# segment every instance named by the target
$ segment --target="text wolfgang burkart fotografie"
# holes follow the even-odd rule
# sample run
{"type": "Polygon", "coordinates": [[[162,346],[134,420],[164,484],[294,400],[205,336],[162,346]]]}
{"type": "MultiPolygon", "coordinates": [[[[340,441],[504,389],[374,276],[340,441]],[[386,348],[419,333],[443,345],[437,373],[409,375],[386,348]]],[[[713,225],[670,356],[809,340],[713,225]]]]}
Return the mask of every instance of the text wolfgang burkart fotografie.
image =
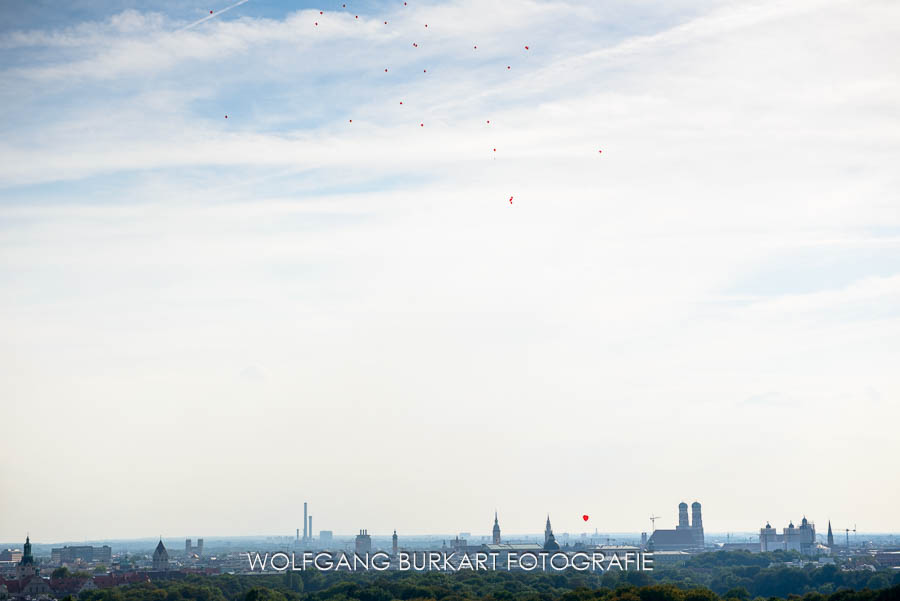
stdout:
{"type": "Polygon", "coordinates": [[[302,553],[286,552],[264,553],[246,553],[251,571],[273,570],[278,572],[311,570],[328,571],[443,571],[452,572],[469,570],[476,571],[504,570],[509,571],[563,571],[569,569],[580,571],[653,571],[653,553],[632,551],[608,555],[598,552],[578,552],[568,553],[560,551],[544,552],[486,552],[468,553],[428,551],[420,552],[400,552],[395,555],[384,552],[358,554],[341,552],[307,552],[302,553]]]}

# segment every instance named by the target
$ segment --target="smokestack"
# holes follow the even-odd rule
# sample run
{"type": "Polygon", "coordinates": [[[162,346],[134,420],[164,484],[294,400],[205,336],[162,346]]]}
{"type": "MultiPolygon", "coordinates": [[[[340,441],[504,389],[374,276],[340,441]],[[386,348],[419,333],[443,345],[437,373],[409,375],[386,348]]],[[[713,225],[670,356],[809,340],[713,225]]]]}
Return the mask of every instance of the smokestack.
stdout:
{"type": "Polygon", "coordinates": [[[304,514],[303,539],[304,543],[308,538],[308,531],[307,502],[304,502],[303,506],[304,510],[304,514]]]}
{"type": "Polygon", "coordinates": [[[309,537],[310,540],[314,539],[313,538],[312,520],[312,516],[310,515],[308,519],[309,537]]]}
{"type": "Polygon", "coordinates": [[[690,527],[688,515],[688,507],[685,502],[681,502],[678,507],[679,507],[679,519],[678,528],[688,528],[690,527]]]}
{"type": "Polygon", "coordinates": [[[691,524],[692,528],[702,528],[701,505],[700,503],[695,501],[692,505],[692,522],[691,524]]]}

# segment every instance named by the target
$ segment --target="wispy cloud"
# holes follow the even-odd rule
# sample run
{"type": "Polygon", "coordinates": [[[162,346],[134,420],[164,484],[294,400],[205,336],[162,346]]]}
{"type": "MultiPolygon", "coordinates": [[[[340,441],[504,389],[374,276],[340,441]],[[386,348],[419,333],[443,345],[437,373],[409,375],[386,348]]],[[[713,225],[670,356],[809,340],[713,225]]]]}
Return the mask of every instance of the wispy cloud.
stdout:
{"type": "Polygon", "coordinates": [[[181,31],[191,29],[199,25],[212,19],[216,18],[232,9],[248,2],[250,0],[240,0],[235,3],[217,11],[211,10],[209,15],[193,22],[178,30],[181,31]]]}

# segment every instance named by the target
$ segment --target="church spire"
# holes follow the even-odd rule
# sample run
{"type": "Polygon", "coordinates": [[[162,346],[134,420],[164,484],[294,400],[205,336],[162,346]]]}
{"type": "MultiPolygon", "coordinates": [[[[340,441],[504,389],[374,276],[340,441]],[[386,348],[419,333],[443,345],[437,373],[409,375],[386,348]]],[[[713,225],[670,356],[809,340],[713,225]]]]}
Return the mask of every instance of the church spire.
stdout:
{"type": "Polygon", "coordinates": [[[545,545],[553,538],[552,529],[550,521],[549,514],[548,513],[547,517],[545,529],[545,545]]]}
{"type": "Polygon", "coordinates": [[[493,544],[500,544],[500,528],[498,518],[498,514],[495,509],[495,519],[492,534],[492,538],[493,544]]]}

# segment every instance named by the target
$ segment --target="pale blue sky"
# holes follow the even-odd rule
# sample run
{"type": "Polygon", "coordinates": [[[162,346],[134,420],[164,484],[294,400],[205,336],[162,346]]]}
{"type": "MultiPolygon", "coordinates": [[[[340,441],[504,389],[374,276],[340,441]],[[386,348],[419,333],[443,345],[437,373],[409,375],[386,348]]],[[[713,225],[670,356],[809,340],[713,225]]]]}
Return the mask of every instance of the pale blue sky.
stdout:
{"type": "Polygon", "coordinates": [[[678,501],[702,501],[708,530],[748,530],[801,518],[859,525],[862,530],[900,530],[900,482],[886,477],[900,451],[895,425],[900,417],[900,175],[900,6],[888,0],[629,1],[587,2],[554,0],[348,3],[349,8],[253,0],[183,32],[184,26],[231,3],[75,1],[58,8],[47,2],[0,2],[0,408],[4,423],[0,443],[0,540],[15,540],[28,530],[38,540],[169,535],[292,533],[301,501],[313,503],[317,527],[343,532],[488,531],[495,507],[508,531],[532,531],[549,510],[559,531],[583,530],[582,513],[598,516],[589,531],[639,531],[650,514],[673,517],[678,501]],[[159,507],[194,490],[187,502],[159,507]]]}

